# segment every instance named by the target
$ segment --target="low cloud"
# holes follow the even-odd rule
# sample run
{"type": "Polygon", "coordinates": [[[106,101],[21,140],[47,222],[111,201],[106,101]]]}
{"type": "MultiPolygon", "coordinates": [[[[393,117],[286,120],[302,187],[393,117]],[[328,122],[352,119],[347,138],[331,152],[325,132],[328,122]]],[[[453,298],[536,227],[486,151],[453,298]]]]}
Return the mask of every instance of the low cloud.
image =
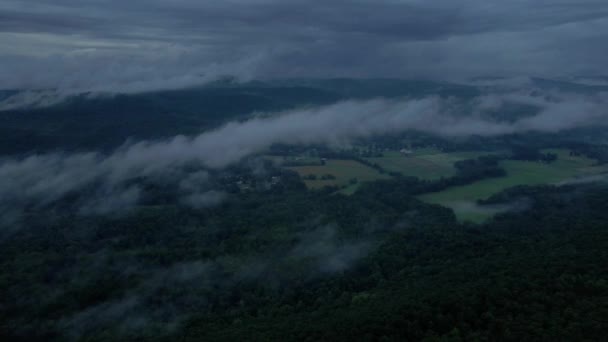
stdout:
{"type": "Polygon", "coordinates": [[[449,137],[460,137],[474,135],[490,136],[534,131],[553,132],[580,127],[602,125],[606,123],[608,98],[605,94],[583,96],[557,93],[551,97],[536,97],[528,95],[515,94],[502,97],[473,99],[469,105],[458,100],[435,97],[399,101],[379,99],[368,101],[346,101],[318,108],[296,110],[240,122],[231,122],[219,128],[193,137],[179,136],[163,141],[144,141],[123,146],[110,154],[91,153],[33,155],[25,158],[4,160],[0,165],[0,209],[3,217],[17,218],[25,209],[48,205],[72,193],[86,190],[92,199],[82,206],[85,213],[113,211],[116,207],[127,208],[137,203],[139,190],[132,180],[146,178],[154,180],[166,178],[183,179],[179,187],[184,196],[184,202],[195,207],[212,205],[221,202],[222,195],[205,186],[207,176],[201,169],[222,169],[251,155],[262,152],[274,144],[316,144],[341,145],[357,139],[412,130],[416,130],[449,137]],[[536,114],[508,122],[495,120],[482,114],[488,110],[500,110],[503,104],[510,101],[531,104],[539,108],[536,114]]]}
{"type": "Polygon", "coordinates": [[[448,207],[452,209],[456,212],[489,217],[499,214],[506,213],[516,213],[528,210],[532,205],[531,199],[522,197],[505,203],[478,203],[470,201],[455,201],[444,204],[448,207]]]}
{"type": "Polygon", "coordinates": [[[608,174],[604,173],[603,174],[595,175],[591,175],[575,177],[559,182],[556,185],[560,186],[571,185],[587,184],[592,183],[597,183],[604,182],[608,181],[608,174]]]}
{"type": "Polygon", "coordinates": [[[69,96],[69,94],[61,93],[57,91],[34,91],[28,90],[26,91],[21,91],[0,100],[0,111],[25,108],[35,108],[52,106],[64,102],[69,96]]]}
{"type": "Polygon", "coordinates": [[[196,209],[211,207],[215,206],[223,202],[226,197],[226,194],[220,191],[213,190],[209,190],[209,185],[210,177],[208,171],[196,171],[186,175],[184,179],[180,181],[178,186],[180,191],[183,195],[181,199],[181,203],[196,209]]]}
{"type": "Polygon", "coordinates": [[[200,63],[192,56],[178,56],[161,60],[150,58],[141,59],[129,57],[81,54],[71,56],[48,56],[44,57],[22,56],[0,56],[0,65],[19,64],[14,69],[4,70],[0,66],[0,89],[11,89],[20,91],[0,101],[0,111],[28,107],[45,107],[57,104],[75,95],[92,97],[109,96],[116,94],[128,94],[166,90],[172,90],[204,85],[228,76],[237,81],[247,81],[253,79],[252,71],[260,61],[262,54],[253,54],[239,60],[226,60],[222,62],[200,63]]]}
{"type": "MultiPolygon", "coordinates": [[[[65,334],[73,339],[80,339],[102,331],[112,331],[125,336],[150,336],[169,333],[192,314],[196,312],[205,312],[212,304],[218,294],[224,294],[236,286],[247,284],[278,291],[284,284],[295,279],[309,281],[351,269],[358,262],[372,251],[372,236],[365,233],[354,240],[346,240],[338,238],[338,227],[331,225],[317,227],[295,235],[295,244],[278,253],[275,251],[248,256],[226,255],[213,259],[181,262],[162,268],[145,267],[134,260],[127,259],[117,264],[125,267],[116,276],[120,279],[140,279],[134,285],[115,297],[69,314],[57,321],[58,325],[65,334]]],[[[100,263],[94,273],[89,270],[89,274],[108,272],[102,254],[92,259],[100,263]]]]}
{"type": "Polygon", "coordinates": [[[308,259],[316,263],[319,270],[324,273],[334,273],[344,271],[348,269],[356,262],[363,257],[368,254],[372,247],[371,241],[362,241],[348,242],[337,239],[337,234],[336,227],[332,226],[324,226],[302,235],[298,243],[288,255],[289,258],[302,259],[308,259]]]}
{"type": "Polygon", "coordinates": [[[12,70],[0,68],[1,77],[0,89],[10,89],[29,90],[29,96],[43,89],[48,98],[51,94],[62,95],[77,94],[85,92],[100,93],[135,93],[151,91],[177,89],[200,85],[228,75],[240,80],[249,80],[252,76],[251,70],[258,64],[263,54],[252,54],[239,59],[225,59],[221,62],[201,63],[195,55],[181,54],[158,59],[152,56],[138,58],[134,56],[126,56],[107,54],[92,54],[84,52],[71,55],[31,56],[22,56],[0,55],[0,63],[7,65],[16,65],[12,70]]]}
{"type": "Polygon", "coordinates": [[[211,207],[215,206],[223,202],[226,197],[226,194],[219,191],[212,190],[202,193],[192,193],[182,198],[182,203],[196,209],[211,207]]]}
{"type": "MultiPolygon", "coordinates": [[[[199,291],[210,290],[213,285],[217,285],[218,281],[213,273],[213,268],[218,266],[210,262],[194,261],[190,262],[177,263],[169,267],[145,272],[148,274],[139,283],[128,290],[121,297],[106,301],[90,307],[59,320],[58,324],[66,336],[76,340],[103,331],[114,331],[120,335],[130,336],[135,335],[150,336],[169,333],[190,313],[185,307],[191,308],[207,304],[207,298],[203,296],[197,296],[194,287],[199,291]],[[162,298],[169,291],[175,295],[170,298],[162,298]]],[[[122,276],[131,276],[144,271],[138,270],[122,276]]]]}

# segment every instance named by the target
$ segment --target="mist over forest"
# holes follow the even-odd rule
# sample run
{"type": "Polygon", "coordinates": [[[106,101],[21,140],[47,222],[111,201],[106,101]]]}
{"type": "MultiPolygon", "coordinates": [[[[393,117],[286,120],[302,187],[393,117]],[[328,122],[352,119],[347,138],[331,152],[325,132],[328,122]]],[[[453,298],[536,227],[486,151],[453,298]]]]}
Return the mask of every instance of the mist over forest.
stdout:
{"type": "Polygon", "coordinates": [[[604,59],[608,32],[608,6],[601,1],[433,1],[327,1],[318,4],[299,0],[231,1],[213,4],[194,1],[6,1],[0,7],[0,192],[0,341],[453,341],[604,340],[608,329],[608,209],[608,70],[604,59]]]}

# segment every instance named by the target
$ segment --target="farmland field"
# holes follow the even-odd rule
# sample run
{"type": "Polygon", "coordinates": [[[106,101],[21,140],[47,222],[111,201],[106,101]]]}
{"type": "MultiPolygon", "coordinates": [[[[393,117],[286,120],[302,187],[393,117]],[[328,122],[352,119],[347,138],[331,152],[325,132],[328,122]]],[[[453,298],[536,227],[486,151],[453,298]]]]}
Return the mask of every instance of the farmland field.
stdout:
{"type": "Polygon", "coordinates": [[[294,165],[321,165],[321,158],[317,157],[303,156],[286,156],[268,155],[264,155],[263,158],[272,161],[276,165],[282,165],[287,163],[294,165]]]}
{"type": "Polygon", "coordinates": [[[410,155],[404,155],[397,151],[384,152],[384,157],[366,158],[369,162],[378,164],[379,166],[388,171],[401,173],[405,176],[417,177],[421,179],[432,180],[439,179],[443,177],[450,177],[454,175],[456,170],[453,164],[458,161],[476,158],[483,155],[493,154],[490,152],[459,152],[445,153],[435,149],[424,149],[416,151],[410,155]]]}
{"type": "Polygon", "coordinates": [[[311,189],[318,189],[327,186],[347,186],[342,192],[349,194],[355,191],[360,182],[371,181],[389,178],[389,176],[381,174],[376,170],[353,160],[328,160],[325,165],[316,165],[289,167],[287,168],[296,171],[302,177],[307,187],[311,189]],[[328,174],[334,176],[336,179],[330,179],[322,180],[321,177],[328,174]],[[308,175],[314,175],[318,178],[314,180],[305,179],[308,175]],[[359,182],[349,186],[349,181],[354,178],[359,182]]]}
{"type": "Polygon", "coordinates": [[[468,185],[452,187],[442,191],[423,195],[418,198],[426,202],[438,204],[452,208],[460,220],[483,221],[497,212],[493,210],[486,210],[481,207],[474,205],[477,200],[485,199],[508,188],[520,185],[556,184],[566,181],[574,180],[578,177],[582,177],[601,174],[608,172],[608,166],[595,166],[595,161],[584,157],[570,156],[567,150],[547,150],[558,155],[558,160],[550,164],[538,162],[507,160],[500,163],[505,170],[508,176],[482,180],[468,185]]]}

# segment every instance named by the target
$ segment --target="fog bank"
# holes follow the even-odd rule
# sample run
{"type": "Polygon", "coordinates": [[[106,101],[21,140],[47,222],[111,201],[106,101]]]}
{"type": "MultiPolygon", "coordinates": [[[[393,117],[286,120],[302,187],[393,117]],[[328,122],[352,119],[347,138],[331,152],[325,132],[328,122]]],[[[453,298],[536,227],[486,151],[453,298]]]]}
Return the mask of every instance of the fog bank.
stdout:
{"type": "Polygon", "coordinates": [[[498,95],[480,97],[465,105],[457,100],[434,97],[398,101],[379,99],[368,101],[346,101],[318,108],[294,110],[265,117],[258,117],[242,122],[231,122],[217,129],[191,137],[179,136],[163,141],[144,141],[125,145],[108,155],[95,152],[70,154],[58,153],[31,156],[21,159],[8,159],[0,163],[0,212],[5,220],[12,221],[21,215],[26,207],[38,207],[50,204],[69,194],[87,189],[90,198],[82,204],[82,213],[102,213],[130,207],[138,202],[140,190],[133,180],[142,178],[159,179],[165,178],[184,179],[184,202],[197,207],[213,205],[222,201],[222,195],[205,187],[207,180],[204,174],[191,175],[183,167],[196,164],[199,168],[222,169],[248,156],[264,151],[274,144],[289,144],[300,145],[313,144],[342,145],[357,139],[415,130],[447,137],[464,137],[474,135],[489,136],[528,132],[557,132],[568,129],[604,124],[608,118],[606,107],[608,97],[604,94],[589,96],[562,94],[558,97],[545,98],[522,95],[498,95]],[[499,111],[505,104],[513,101],[532,104],[540,109],[537,114],[508,122],[495,120],[481,114],[489,110],[499,111]]]}

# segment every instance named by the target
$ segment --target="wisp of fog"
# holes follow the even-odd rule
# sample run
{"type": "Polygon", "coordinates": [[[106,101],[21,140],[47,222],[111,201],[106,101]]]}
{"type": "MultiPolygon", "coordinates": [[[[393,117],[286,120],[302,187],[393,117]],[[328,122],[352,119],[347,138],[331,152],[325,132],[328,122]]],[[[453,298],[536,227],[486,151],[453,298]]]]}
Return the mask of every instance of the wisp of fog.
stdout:
{"type": "Polygon", "coordinates": [[[103,213],[131,207],[140,199],[140,190],[133,179],[172,177],[187,179],[192,183],[183,187],[184,203],[197,203],[201,206],[218,204],[223,199],[222,194],[203,186],[207,181],[203,169],[222,169],[251,155],[265,151],[274,144],[315,144],[340,145],[356,139],[414,130],[450,137],[464,137],[473,135],[490,136],[532,131],[551,132],[605,123],[607,116],[605,110],[608,98],[607,94],[585,95],[560,94],[552,97],[507,94],[482,96],[474,99],[465,107],[461,101],[449,98],[429,97],[419,99],[395,100],[378,99],[367,101],[345,101],[323,107],[301,109],[255,117],[243,122],[231,122],[219,128],[190,137],[179,136],[163,141],[144,141],[126,145],[109,154],[94,153],[57,153],[34,155],[19,159],[6,159],[0,165],[0,210],[4,223],[15,223],[27,208],[34,208],[51,204],[69,194],[86,189],[91,195],[81,204],[81,213],[103,213]],[[505,103],[513,101],[534,105],[540,108],[536,114],[513,121],[498,121],[482,114],[488,111],[499,111],[505,103]],[[199,165],[198,175],[185,175],[184,165],[199,165]]]}

